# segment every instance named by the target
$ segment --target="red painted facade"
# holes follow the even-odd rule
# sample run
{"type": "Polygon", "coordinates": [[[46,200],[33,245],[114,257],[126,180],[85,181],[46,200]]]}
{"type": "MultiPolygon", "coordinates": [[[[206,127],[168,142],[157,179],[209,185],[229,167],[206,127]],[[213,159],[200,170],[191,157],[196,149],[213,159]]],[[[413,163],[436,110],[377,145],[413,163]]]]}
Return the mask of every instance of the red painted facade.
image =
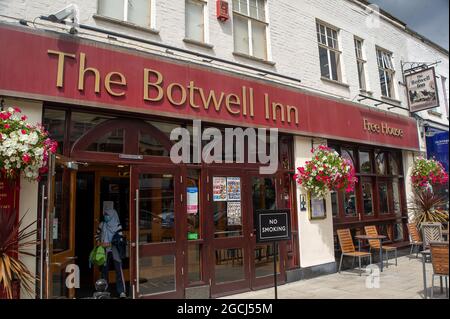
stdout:
{"type": "Polygon", "coordinates": [[[184,62],[176,61],[96,42],[84,40],[67,35],[58,35],[2,25],[0,29],[0,41],[2,48],[0,63],[0,94],[76,104],[173,117],[232,124],[237,126],[276,127],[285,132],[406,149],[417,150],[419,146],[416,121],[410,118],[316,95],[297,89],[266,82],[184,62]],[[100,74],[99,92],[95,93],[95,77],[93,71],[85,71],[83,90],[78,90],[81,54],[85,53],[85,68],[95,68],[100,74]],[[144,100],[145,90],[148,89],[148,97],[155,99],[160,92],[152,85],[145,85],[144,69],[150,70],[148,82],[157,82],[156,70],[162,77],[163,98],[156,102],[144,100]],[[57,87],[58,55],[47,52],[51,50],[75,55],[64,59],[64,74],[62,87],[57,87]],[[126,81],[126,85],[111,84],[109,90],[122,96],[114,96],[106,90],[105,79],[110,72],[119,72],[124,76],[121,80],[117,74],[111,76],[110,81],[126,81]],[[278,103],[277,110],[285,109],[285,122],[281,121],[281,112],[277,113],[277,121],[272,118],[272,103],[278,103]],[[212,90],[220,103],[217,111],[211,98],[208,110],[204,104],[212,90]],[[295,120],[295,111],[290,112],[291,122],[287,122],[288,106],[294,106],[298,113],[298,125],[295,120]],[[387,135],[383,127],[393,128],[403,136],[387,135]],[[266,96],[269,102],[270,119],[266,118],[266,96]],[[176,104],[169,102],[168,87],[172,90],[172,99],[176,104]],[[371,125],[371,130],[364,126],[365,121],[371,125]],[[380,132],[376,131],[377,124],[380,132]]]}

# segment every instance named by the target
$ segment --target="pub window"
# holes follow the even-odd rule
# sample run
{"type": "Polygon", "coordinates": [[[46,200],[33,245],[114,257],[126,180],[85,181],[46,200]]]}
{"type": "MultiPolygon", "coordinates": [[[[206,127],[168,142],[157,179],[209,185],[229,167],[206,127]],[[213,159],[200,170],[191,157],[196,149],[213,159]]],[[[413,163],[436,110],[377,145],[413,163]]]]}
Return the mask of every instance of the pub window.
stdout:
{"type": "Polygon", "coordinates": [[[345,192],[344,195],[344,213],[345,217],[349,218],[353,217],[357,217],[357,197],[355,191],[351,191],[353,192],[345,192]]]}
{"type": "Polygon", "coordinates": [[[340,62],[340,57],[341,53],[339,49],[338,36],[338,30],[317,21],[316,25],[319,51],[320,62],[321,76],[332,80],[341,82],[342,78],[340,62]]]}
{"type": "Polygon", "coordinates": [[[360,169],[360,173],[372,173],[371,154],[370,152],[366,151],[360,151],[359,154],[360,169]]]}
{"type": "Polygon", "coordinates": [[[387,173],[386,157],[386,153],[382,151],[376,151],[375,160],[376,173],[379,175],[386,175],[387,173]]]}
{"type": "Polygon", "coordinates": [[[69,137],[71,146],[82,136],[90,130],[96,126],[114,117],[108,116],[89,113],[73,112],[71,114],[71,122],[70,133],[69,137]]]}
{"type": "Polygon", "coordinates": [[[119,20],[127,22],[141,26],[149,28],[151,27],[151,0],[98,0],[98,14],[119,20]]]}
{"type": "Polygon", "coordinates": [[[48,109],[44,109],[43,124],[45,128],[49,133],[52,139],[58,141],[58,145],[57,154],[63,154],[64,140],[65,136],[66,124],[66,111],[62,110],[48,109]]]}
{"type": "Polygon", "coordinates": [[[169,151],[155,138],[152,135],[140,132],[139,145],[139,154],[141,155],[156,156],[163,156],[168,157],[169,155],[169,151]]]}
{"type": "Polygon", "coordinates": [[[100,152],[119,153],[123,153],[124,137],[124,133],[122,129],[118,129],[107,133],[101,138],[95,142],[90,145],[87,149],[87,151],[100,152]]]}
{"type": "Polygon", "coordinates": [[[373,185],[371,181],[367,180],[362,182],[362,186],[363,204],[363,211],[365,216],[372,216],[374,215],[373,202],[373,185]]]}
{"type": "Polygon", "coordinates": [[[359,88],[362,90],[366,90],[366,82],[365,69],[366,61],[364,57],[363,48],[363,40],[355,37],[354,39],[355,49],[356,59],[358,72],[359,88]]]}
{"type": "Polygon", "coordinates": [[[398,178],[393,178],[392,182],[392,186],[393,192],[392,191],[393,197],[393,209],[396,216],[400,217],[401,215],[401,210],[400,195],[399,186],[400,188],[400,183],[398,178]]]}
{"type": "Polygon", "coordinates": [[[233,0],[233,22],[234,44],[234,48],[236,52],[252,56],[266,60],[268,59],[267,46],[267,30],[268,24],[266,20],[266,0],[233,0]]]}
{"type": "Polygon", "coordinates": [[[336,218],[339,214],[339,210],[338,193],[335,191],[331,191],[331,196],[332,212],[332,216],[336,218]]]}
{"type": "Polygon", "coordinates": [[[379,207],[379,213],[382,214],[389,214],[389,207],[388,188],[388,184],[384,182],[380,182],[378,185],[378,189],[379,207]]]}
{"type": "Polygon", "coordinates": [[[205,15],[207,2],[203,0],[186,0],[185,21],[186,38],[192,40],[200,42],[207,42],[205,39],[205,15]]]}
{"type": "Polygon", "coordinates": [[[392,53],[379,48],[377,48],[377,58],[378,64],[379,74],[381,89],[381,95],[390,98],[395,98],[394,81],[395,69],[392,60],[392,53]]]}

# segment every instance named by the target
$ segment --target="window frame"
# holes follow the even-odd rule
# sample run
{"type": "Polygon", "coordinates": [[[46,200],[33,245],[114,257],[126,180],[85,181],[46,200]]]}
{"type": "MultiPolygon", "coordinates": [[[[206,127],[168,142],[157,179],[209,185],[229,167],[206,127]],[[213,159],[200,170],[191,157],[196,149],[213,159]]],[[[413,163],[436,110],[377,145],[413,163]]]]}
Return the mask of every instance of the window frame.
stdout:
{"type": "Polygon", "coordinates": [[[103,17],[110,18],[108,19],[113,19],[129,24],[137,26],[143,28],[149,29],[153,28],[153,24],[154,0],[147,0],[148,2],[148,9],[150,10],[149,15],[149,19],[148,24],[141,24],[131,21],[128,20],[128,11],[129,1],[131,0],[123,0],[123,17],[120,19],[106,15],[100,12],[100,3],[102,0],[97,0],[97,14],[103,17]]]}
{"type": "MultiPolygon", "coordinates": [[[[264,2],[264,20],[259,19],[251,16],[250,13],[250,0],[245,0],[247,5],[247,14],[238,11],[240,8],[240,4],[242,0],[236,0],[239,5],[239,9],[235,8],[235,1],[232,1],[233,24],[234,52],[240,54],[247,55],[253,58],[260,59],[267,61],[269,60],[269,51],[268,30],[269,24],[267,21],[267,0],[255,0],[264,2]],[[248,47],[248,52],[242,52],[237,50],[235,42],[235,23],[234,21],[236,16],[241,19],[247,19],[248,47]],[[256,56],[255,54],[253,42],[253,23],[260,24],[264,26],[264,46],[265,50],[263,58],[256,56]]],[[[257,4],[257,11],[259,14],[258,8],[257,4]]]]}
{"type": "Polygon", "coordinates": [[[391,99],[395,99],[397,95],[396,96],[395,81],[395,76],[396,72],[393,60],[393,53],[389,51],[377,46],[376,49],[377,64],[379,72],[379,77],[381,92],[381,96],[391,99]],[[381,76],[381,71],[385,79],[383,84],[381,76]],[[390,78],[390,82],[387,81],[388,77],[390,78]],[[384,94],[383,89],[385,90],[386,94],[384,94]]]}
{"type": "Polygon", "coordinates": [[[355,51],[357,66],[359,85],[359,89],[363,91],[367,91],[367,87],[366,66],[367,61],[365,55],[364,44],[364,40],[361,38],[355,36],[354,39],[355,51]],[[357,46],[360,45],[360,47],[357,46]]]}
{"type": "Polygon", "coordinates": [[[340,38],[339,40],[340,33],[340,29],[320,20],[316,20],[316,29],[317,41],[319,49],[319,62],[321,77],[334,81],[341,83],[343,83],[343,75],[341,63],[341,58],[342,52],[340,48],[340,38]],[[322,74],[322,66],[320,60],[320,48],[327,50],[327,57],[329,77],[322,74]],[[336,79],[333,78],[333,72],[331,60],[331,52],[334,52],[336,56],[336,79]],[[329,41],[328,30],[331,30],[331,46],[329,41]],[[323,27],[325,32],[323,35],[321,32],[321,27],[323,27]],[[325,36],[325,44],[322,40],[322,35],[325,36]],[[333,36],[335,33],[335,39],[333,36]]]}
{"type": "Polygon", "coordinates": [[[208,2],[205,0],[185,0],[185,40],[186,40],[207,44],[209,43],[207,28],[208,28],[208,2]],[[195,4],[201,5],[202,7],[203,25],[202,40],[195,39],[191,37],[189,37],[187,33],[188,29],[188,8],[188,2],[195,4]]]}

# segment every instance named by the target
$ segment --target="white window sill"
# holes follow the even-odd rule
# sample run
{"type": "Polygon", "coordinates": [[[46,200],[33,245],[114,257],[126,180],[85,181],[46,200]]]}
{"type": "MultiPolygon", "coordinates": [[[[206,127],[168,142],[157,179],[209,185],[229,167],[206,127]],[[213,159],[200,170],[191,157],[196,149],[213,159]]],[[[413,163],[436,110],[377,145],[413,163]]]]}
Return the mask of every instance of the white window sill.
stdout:
{"type": "Polygon", "coordinates": [[[191,39],[187,38],[184,38],[183,41],[184,42],[191,45],[194,45],[209,49],[213,49],[215,47],[211,44],[207,43],[191,39]]]}
{"type": "Polygon", "coordinates": [[[347,84],[339,81],[333,80],[323,76],[321,76],[321,80],[325,82],[326,82],[337,85],[347,88],[351,87],[347,84]]]}
{"type": "Polygon", "coordinates": [[[365,94],[371,96],[375,93],[372,91],[368,91],[364,89],[360,89],[360,91],[359,89],[360,93],[365,94]]]}
{"type": "Polygon", "coordinates": [[[117,19],[101,15],[95,14],[93,16],[94,20],[98,20],[111,23],[118,25],[145,32],[152,34],[157,35],[159,34],[159,30],[158,30],[148,27],[141,26],[130,22],[124,21],[117,19]]]}
{"type": "Polygon", "coordinates": [[[246,59],[262,63],[272,66],[275,66],[276,64],[275,62],[259,58],[253,56],[238,52],[233,52],[232,54],[235,56],[246,59]]]}
{"type": "Polygon", "coordinates": [[[394,103],[396,104],[401,105],[402,102],[399,100],[392,98],[382,95],[381,94],[381,99],[386,101],[389,102],[394,103]]]}

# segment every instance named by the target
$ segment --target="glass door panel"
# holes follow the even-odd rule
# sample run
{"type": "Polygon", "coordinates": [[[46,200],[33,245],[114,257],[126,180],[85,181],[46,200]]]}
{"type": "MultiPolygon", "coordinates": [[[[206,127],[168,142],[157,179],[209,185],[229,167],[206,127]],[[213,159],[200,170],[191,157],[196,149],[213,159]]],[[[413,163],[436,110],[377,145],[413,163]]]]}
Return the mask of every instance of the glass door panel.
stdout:
{"type": "Polygon", "coordinates": [[[183,297],[182,280],[183,273],[181,235],[179,218],[181,202],[178,170],[172,167],[157,168],[143,166],[139,167],[132,167],[131,184],[135,189],[135,197],[130,202],[133,208],[132,213],[134,218],[131,218],[132,250],[131,258],[132,266],[132,277],[134,297],[139,298],[153,298],[164,297],[179,298],[183,297]]]}

